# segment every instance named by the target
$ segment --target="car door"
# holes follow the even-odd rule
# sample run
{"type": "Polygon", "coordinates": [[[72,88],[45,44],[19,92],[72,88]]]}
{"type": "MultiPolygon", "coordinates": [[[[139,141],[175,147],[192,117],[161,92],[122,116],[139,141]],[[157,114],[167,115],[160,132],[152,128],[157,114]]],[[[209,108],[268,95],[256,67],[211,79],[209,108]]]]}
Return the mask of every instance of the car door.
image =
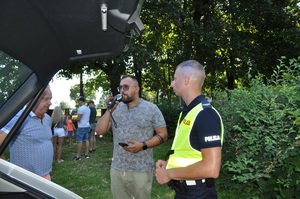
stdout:
{"type": "MultiPolygon", "coordinates": [[[[118,55],[128,48],[132,34],[141,34],[144,30],[143,24],[139,17],[142,6],[144,0],[130,0],[126,1],[120,0],[55,0],[51,1],[39,0],[0,0],[0,122],[0,129],[22,108],[27,105],[22,117],[16,123],[14,127],[0,146],[0,155],[2,154],[24,120],[53,76],[63,67],[73,62],[87,59],[114,56],[118,55]]],[[[16,194],[22,198],[82,198],[70,191],[8,162],[0,159],[0,196],[4,194],[6,198],[15,198],[16,194]]]]}

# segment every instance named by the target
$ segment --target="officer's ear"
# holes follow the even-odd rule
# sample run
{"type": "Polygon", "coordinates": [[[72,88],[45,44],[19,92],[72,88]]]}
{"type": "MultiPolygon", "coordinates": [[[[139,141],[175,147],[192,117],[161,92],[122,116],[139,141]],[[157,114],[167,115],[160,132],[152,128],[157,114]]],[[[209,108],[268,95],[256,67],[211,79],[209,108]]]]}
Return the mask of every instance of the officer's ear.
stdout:
{"type": "Polygon", "coordinates": [[[185,75],[184,78],[184,85],[188,85],[190,83],[191,79],[191,77],[187,75],[185,75]]]}

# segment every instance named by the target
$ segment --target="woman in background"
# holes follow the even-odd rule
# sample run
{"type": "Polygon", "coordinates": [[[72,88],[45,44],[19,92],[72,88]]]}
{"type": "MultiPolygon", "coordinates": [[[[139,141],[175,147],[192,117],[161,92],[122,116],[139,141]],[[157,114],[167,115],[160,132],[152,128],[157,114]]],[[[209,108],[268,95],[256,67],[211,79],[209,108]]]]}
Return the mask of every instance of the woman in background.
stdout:
{"type": "Polygon", "coordinates": [[[63,115],[61,107],[57,106],[56,106],[53,111],[52,115],[51,115],[53,131],[53,139],[54,157],[54,161],[56,161],[59,163],[63,162],[64,160],[61,159],[62,149],[65,133],[64,126],[66,123],[64,117],[64,113],[63,115]]]}

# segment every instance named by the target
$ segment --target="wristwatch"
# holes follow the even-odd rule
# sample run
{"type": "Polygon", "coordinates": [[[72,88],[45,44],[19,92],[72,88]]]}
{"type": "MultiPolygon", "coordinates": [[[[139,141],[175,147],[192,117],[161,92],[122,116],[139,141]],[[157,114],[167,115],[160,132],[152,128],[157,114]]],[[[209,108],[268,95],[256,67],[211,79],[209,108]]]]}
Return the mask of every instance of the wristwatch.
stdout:
{"type": "Polygon", "coordinates": [[[141,143],[143,143],[143,145],[142,149],[145,150],[148,148],[148,147],[145,141],[141,143]]]}

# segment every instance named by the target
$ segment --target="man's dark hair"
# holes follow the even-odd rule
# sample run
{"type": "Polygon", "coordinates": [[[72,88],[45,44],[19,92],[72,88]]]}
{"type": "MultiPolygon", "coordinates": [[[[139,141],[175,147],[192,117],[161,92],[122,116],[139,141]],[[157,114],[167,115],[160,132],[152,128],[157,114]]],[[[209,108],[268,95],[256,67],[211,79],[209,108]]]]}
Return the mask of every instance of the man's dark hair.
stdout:
{"type": "Polygon", "coordinates": [[[134,81],[132,82],[134,82],[138,85],[136,86],[139,86],[138,79],[137,80],[136,76],[132,75],[122,75],[121,77],[121,81],[122,80],[129,77],[130,78],[134,81]]]}

